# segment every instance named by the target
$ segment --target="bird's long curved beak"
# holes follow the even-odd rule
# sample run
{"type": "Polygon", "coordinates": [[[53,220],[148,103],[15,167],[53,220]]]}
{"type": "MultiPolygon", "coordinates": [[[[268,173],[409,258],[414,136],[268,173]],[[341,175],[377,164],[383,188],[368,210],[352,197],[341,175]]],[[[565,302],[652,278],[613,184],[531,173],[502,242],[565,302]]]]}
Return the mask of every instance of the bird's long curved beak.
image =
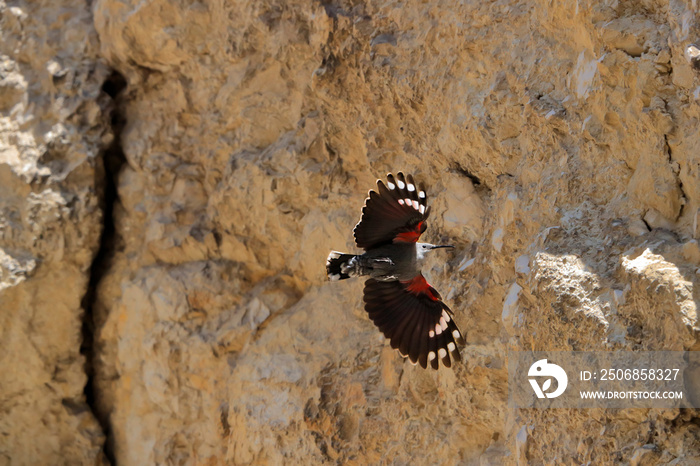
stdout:
{"type": "Polygon", "coordinates": [[[430,249],[447,248],[454,248],[454,246],[452,245],[432,245],[434,246],[430,249]]]}

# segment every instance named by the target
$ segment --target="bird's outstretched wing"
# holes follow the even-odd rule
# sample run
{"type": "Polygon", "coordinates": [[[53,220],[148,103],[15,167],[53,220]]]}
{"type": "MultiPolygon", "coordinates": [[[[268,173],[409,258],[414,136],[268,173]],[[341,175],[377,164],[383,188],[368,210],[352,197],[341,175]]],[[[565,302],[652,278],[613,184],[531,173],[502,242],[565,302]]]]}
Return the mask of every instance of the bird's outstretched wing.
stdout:
{"type": "Polygon", "coordinates": [[[451,360],[460,361],[461,359],[457,344],[463,345],[465,342],[452,317],[453,313],[442,300],[438,292],[428,284],[421,273],[409,281],[380,281],[373,279],[368,279],[365,284],[364,291],[365,308],[370,318],[389,340],[392,348],[398,349],[402,356],[408,357],[414,364],[418,363],[425,369],[429,363],[433,369],[438,369],[440,359],[445,367],[451,367],[451,360]]]}
{"type": "Polygon", "coordinates": [[[354,235],[357,246],[366,250],[394,242],[416,242],[427,227],[426,222],[430,209],[427,205],[427,196],[423,185],[416,185],[411,175],[404,177],[404,173],[398,172],[395,178],[392,174],[387,174],[387,181],[386,186],[381,179],[377,181],[377,191],[370,190],[362,210],[362,217],[354,229],[354,235]]]}

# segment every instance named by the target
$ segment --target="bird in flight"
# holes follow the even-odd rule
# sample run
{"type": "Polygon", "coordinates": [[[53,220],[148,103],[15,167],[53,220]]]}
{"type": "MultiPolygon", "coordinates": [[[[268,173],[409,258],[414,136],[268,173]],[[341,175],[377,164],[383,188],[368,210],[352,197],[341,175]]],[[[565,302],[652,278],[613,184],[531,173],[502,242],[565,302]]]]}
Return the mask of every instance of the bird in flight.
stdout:
{"type": "Polygon", "coordinates": [[[438,369],[440,360],[445,367],[451,367],[452,361],[462,361],[456,344],[464,345],[465,341],[453,319],[453,313],[443,301],[438,291],[429,284],[421,272],[421,264],[430,251],[451,246],[417,242],[419,238],[426,229],[430,209],[427,205],[427,197],[423,184],[416,185],[412,176],[400,172],[395,177],[388,173],[386,185],[382,180],[377,180],[377,191],[370,190],[362,210],[361,219],[354,229],[354,236],[357,246],[365,250],[364,254],[357,255],[332,251],[327,258],[326,266],[328,278],[334,281],[363,276],[367,277],[364,288],[365,309],[374,323],[390,341],[391,347],[398,350],[402,356],[425,369],[429,363],[433,369],[438,369]]]}

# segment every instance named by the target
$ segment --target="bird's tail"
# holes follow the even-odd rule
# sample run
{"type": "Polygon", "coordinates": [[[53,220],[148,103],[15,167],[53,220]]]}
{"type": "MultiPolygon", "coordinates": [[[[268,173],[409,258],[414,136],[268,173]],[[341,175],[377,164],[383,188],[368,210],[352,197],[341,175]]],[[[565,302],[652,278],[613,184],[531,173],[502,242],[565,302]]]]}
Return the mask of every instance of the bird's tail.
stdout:
{"type": "Polygon", "coordinates": [[[343,253],[336,251],[331,251],[327,259],[326,265],[328,280],[335,281],[350,278],[355,275],[353,272],[356,268],[355,261],[356,255],[343,253]]]}

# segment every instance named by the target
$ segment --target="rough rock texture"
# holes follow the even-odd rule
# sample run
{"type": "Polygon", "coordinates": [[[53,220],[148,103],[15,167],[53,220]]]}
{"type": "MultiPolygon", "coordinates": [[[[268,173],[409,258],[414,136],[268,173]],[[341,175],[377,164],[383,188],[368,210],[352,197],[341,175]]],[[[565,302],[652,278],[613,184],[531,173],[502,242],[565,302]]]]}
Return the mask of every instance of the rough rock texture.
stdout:
{"type": "Polygon", "coordinates": [[[96,0],[91,4],[63,4],[0,6],[2,26],[0,216],[0,357],[12,376],[0,378],[0,460],[36,464],[61,455],[73,464],[98,461],[104,432],[106,457],[120,464],[318,464],[322,463],[473,464],[696,464],[700,459],[700,422],[695,410],[513,410],[507,407],[507,353],[519,350],[700,350],[697,338],[700,190],[700,78],[683,53],[700,36],[696,0],[625,2],[518,2],[240,1],[96,0]],[[387,171],[410,171],[428,185],[433,207],[427,241],[455,243],[457,251],[436,253],[424,271],[452,308],[468,339],[462,366],[434,373],[403,362],[363,313],[360,282],[327,283],[323,266],[329,249],[353,249],[351,233],[367,190],[387,171]],[[125,125],[118,140],[126,160],[115,179],[118,200],[104,207],[114,225],[92,270],[99,239],[101,188],[110,184],[96,155],[109,144],[101,85],[108,73],[98,56],[129,83],[117,100],[125,125]],[[87,294],[87,342],[94,341],[86,368],[80,354],[81,298],[87,294]],[[92,366],[90,407],[102,425],[100,429],[81,395],[92,366]]]}
{"type": "Polygon", "coordinates": [[[109,97],[100,90],[110,69],[98,61],[98,39],[91,14],[83,2],[67,0],[58,2],[0,2],[0,220],[0,464],[29,464],[56,463],[56,457],[68,464],[94,464],[102,457],[103,431],[90,410],[83,392],[87,381],[85,359],[81,352],[83,317],[81,301],[87,292],[91,265],[98,249],[103,218],[101,204],[104,174],[101,152],[112,140],[108,116],[109,97]]]}

